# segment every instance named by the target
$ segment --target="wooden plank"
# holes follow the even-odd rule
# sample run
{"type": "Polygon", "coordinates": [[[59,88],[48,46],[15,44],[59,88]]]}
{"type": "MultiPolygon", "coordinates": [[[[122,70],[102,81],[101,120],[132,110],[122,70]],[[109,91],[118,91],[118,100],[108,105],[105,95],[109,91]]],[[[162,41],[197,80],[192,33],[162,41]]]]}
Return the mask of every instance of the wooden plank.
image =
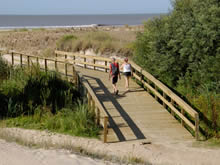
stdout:
{"type": "Polygon", "coordinates": [[[132,61],[130,61],[130,63],[132,67],[133,68],[139,72],[142,72],[143,69],[132,61]]]}
{"type": "Polygon", "coordinates": [[[144,85],[148,88],[158,97],[168,106],[174,111],[172,112],[175,112],[187,125],[195,131],[195,126],[184,116],[169,102],[158,92],[148,84],[145,82],[144,85]]]}
{"type": "Polygon", "coordinates": [[[164,92],[165,92],[167,96],[168,96],[172,99],[175,100],[176,103],[181,107],[194,118],[196,117],[194,116],[198,113],[193,109],[178,96],[175,94],[167,87],[158,80],[155,78],[149,73],[145,71],[142,71],[143,75],[151,81],[164,92]]]}
{"type": "Polygon", "coordinates": [[[108,118],[107,115],[104,119],[104,138],[103,142],[106,143],[107,141],[107,136],[108,130],[107,126],[108,122],[108,118]]]}
{"type": "MultiPolygon", "coordinates": [[[[166,100],[166,95],[163,91],[163,96],[166,100]]],[[[163,105],[165,109],[166,107],[166,105],[163,101],[163,105]]]]}
{"type": "Polygon", "coordinates": [[[47,59],[44,59],[45,65],[45,70],[47,73],[47,67],[48,69],[47,64],[47,59]]]}
{"type": "Polygon", "coordinates": [[[30,56],[27,56],[27,59],[28,67],[30,67],[30,56]]]}
{"type": "Polygon", "coordinates": [[[195,128],[196,126],[195,130],[195,134],[196,140],[200,140],[199,135],[199,114],[197,114],[195,120],[195,128]]]}
{"type": "Polygon", "coordinates": [[[22,54],[20,54],[20,66],[22,67],[23,64],[22,63],[23,57],[22,59],[22,54]]]}
{"type": "Polygon", "coordinates": [[[95,66],[96,67],[109,69],[109,67],[104,65],[96,64],[91,63],[87,62],[82,62],[78,61],[75,63],[79,64],[83,64],[91,66],[95,66]]]}
{"type": "Polygon", "coordinates": [[[12,67],[14,64],[14,56],[13,52],[11,53],[12,57],[12,67]]]}
{"type": "Polygon", "coordinates": [[[106,113],[104,108],[100,102],[96,95],[93,91],[91,87],[89,86],[88,82],[84,79],[82,79],[82,83],[86,88],[90,94],[92,98],[95,102],[96,106],[98,107],[100,111],[102,111],[103,114],[104,112],[104,116],[108,116],[107,113],[106,113]]]}

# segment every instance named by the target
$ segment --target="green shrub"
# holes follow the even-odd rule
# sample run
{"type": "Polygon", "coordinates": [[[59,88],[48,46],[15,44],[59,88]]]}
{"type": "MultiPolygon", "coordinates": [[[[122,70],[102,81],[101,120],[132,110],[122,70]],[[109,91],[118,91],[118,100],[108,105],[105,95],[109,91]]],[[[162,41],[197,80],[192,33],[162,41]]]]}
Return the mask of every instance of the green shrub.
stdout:
{"type": "Polygon", "coordinates": [[[12,69],[10,67],[4,59],[0,56],[0,81],[7,78],[8,77],[10,73],[10,69],[12,69]]]}
{"type": "Polygon", "coordinates": [[[68,134],[78,136],[93,137],[97,137],[99,133],[100,129],[96,126],[95,121],[94,123],[95,114],[90,111],[89,110],[87,106],[80,103],[74,106],[73,109],[68,108],[64,108],[59,111],[55,114],[53,114],[49,111],[45,110],[42,106],[38,106],[34,111],[33,115],[24,116],[20,116],[16,118],[12,119],[8,119],[4,121],[8,127],[20,127],[29,129],[33,129],[48,130],[55,132],[68,134]]]}
{"type": "MultiPolygon", "coordinates": [[[[20,115],[33,114],[33,110],[40,105],[42,105],[46,107],[50,107],[51,112],[55,114],[57,109],[60,109],[64,107],[69,107],[73,105],[75,101],[80,97],[78,93],[72,84],[66,81],[62,80],[58,74],[54,73],[48,73],[42,72],[37,68],[33,68],[30,70],[16,69],[11,71],[11,78],[7,80],[4,80],[2,84],[0,84],[0,92],[2,97],[5,99],[0,101],[10,103],[10,106],[5,107],[4,112],[4,116],[6,114],[11,117],[15,117],[20,115]],[[8,107],[12,107],[16,105],[17,110],[16,113],[12,113],[12,111],[9,111],[8,107]]],[[[2,109],[0,113],[4,111],[2,109]]]]}
{"type": "Polygon", "coordinates": [[[175,0],[173,3],[173,10],[169,15],[154,19],[147,22],[145,24],[144,32],[138,34],[136,43],[135,44],[135,53],[134,60],[144,68],[170,87],[174,89],[193,106],[198,109],[201,117],[206,124],[204,129],[209,130],[219,130],[220,125],[215,121],[220,120],[220,116],[216,113],[220,111],[217,105],[220,101],[219,95],[220,93],[220,73],[219,69],[220,63],[220,8],[219,1],[215,0],[175,0]],[[203,96],[204,92],[204,86],[208,89],[208,93],[205,94],[211,101],[205,101],[203,96]],[[196,103],[201,101],[202,99],[205,105],[201,106],[196,103]],[[210,126],[214,124],[215,126],[210,126]]]}
{"type": "Polygon", "coordinates": [[[64,50],[69,51],[73,48],[72,47],[73,42],[78,38],[73,35],[65,35],[60,39],[58,40],[57,44],[57,48],[61,50],[64,50]]]}

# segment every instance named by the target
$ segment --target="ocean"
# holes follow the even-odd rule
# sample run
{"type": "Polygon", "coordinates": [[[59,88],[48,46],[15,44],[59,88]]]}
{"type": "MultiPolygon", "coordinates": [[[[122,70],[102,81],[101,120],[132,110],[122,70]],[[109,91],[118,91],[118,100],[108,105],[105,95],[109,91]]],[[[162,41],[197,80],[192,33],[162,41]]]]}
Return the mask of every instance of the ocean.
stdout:
{"type": "Polygon", "coordinates": [[[112,26],[129,25],[139,25],[143,23],[145,21],[149,19],[154,17],[158,17],[160,14],[117,14],[113,15],[0,15],[0,29],[4,29],[25,28],[51,28],[64,27],[85,26],[92,26],[96,25],[103,26],[109,26],[114,25],[112,26]]]}

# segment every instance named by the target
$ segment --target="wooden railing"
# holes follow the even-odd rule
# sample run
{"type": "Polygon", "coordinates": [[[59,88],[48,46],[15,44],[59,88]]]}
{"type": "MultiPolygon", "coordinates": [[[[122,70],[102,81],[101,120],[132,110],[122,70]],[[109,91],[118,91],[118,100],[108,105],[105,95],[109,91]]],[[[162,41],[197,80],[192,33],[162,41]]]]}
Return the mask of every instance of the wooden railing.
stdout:
{"type": "MultiPolygon", "coordinates": [[[[51,65],[54,65],[56,71],[66,76],[73,78],[74,84],[75,82],[78,87],[80,82],[83,85],[86,90],[88,103],[90,109],[95,111],[96,117],[96,123],[104,128],[104,133],[103,142],[105,143],[107,142],[108,126],[109,119],[107,114],[103,106],[100,102],[96,95],[88,83],[87,80],[85,80],[81,74],[76,72],[75,70],[74,63],[71,63],[70,61],[51,58],[47,58],[39,56],[27,55],[26,54],[13,51],[9,51],[11,52],[7,52],[7,55],[11,55],[11,64],[12,66],[16,65],[20,65],[22,67],[25,65],[29,67],[33,64],[35,63],[40,67],[42,66],[42,60],[44,68],[40,68],[46,70],[45,71],[45,72],[54,70],[52,68],[51,70],[51,65]],[[58,64],[60,64],[60,63],[64,65],[64,73],[59,70],[58,64]],[[69,66],[71,69],[71,75],[68,74],[68,70],[69,66]],[[14,59],[17,55],[18,59],[14,59]],[[40,62],[41,59],[41,64],[40,62]]],[[[4,55],[2,51],[0,51],[0,55],[4,55]]]]}
{"type": "Polygon", "coordinates": [[[133,77],[141,83],[147,90],[149,92],[153,94],[156,100],[163,104],[164,108],[166,108],[171,111],[171,115],[175,116],[181,120],[181,124],[186,127],[192,129],[195,134],[196,139],[199,140],[199,116],[198,112],[197,112],[183,100],[173,92],[166,86],[154,77],[149,73],[144,70],[139,66],[133,62],[131,62],[131,63],[133,70],[133,77]]]}
{"type": "MultiPolygon", "coordinates": [[[[166,86],[149,73],[133,62],[131,60],[130,64],[131,63],[133,71],[133,77],[137,80],[146,88],[148,92],[153,94],[155,98],[159,103],[163,104],[164,108],[168,109],[171,113],[174,116],[180,119],[183,126],[186,127],[194,132],[196,139],[199,140],[199,114],[190,106],[182,99],[173,92],[166,86]]],[[[110,63],[112,59],[96,56],[91,56],[78,54],[76,53],[59,51],[55,51],[56,57],[63,56],[66,60],[68,57],[72,58],[73,62],[86,68],[86,67],[94,69],[98,69],[102,68],[106,72],[107,72],[109,68],[108,63],[110,63]],[[103,62],[98,64],[96,62],[103,62]]],[[[122,60],[116,60],[120,63],[122,63],[122,60]]]]}
{"type": "Polygon", "coordinates": [[[103,106],[100,102],[90,85],[89,85],[87,80],[85,80],[82,76],[80,82],[80,84],[81,82],[86,89],[87,97],[89,108],[95,111],[96,117],[96,121],[97,125],[99,125],[103,126],[103,133],[104,137],[103,138],[103,142],[105,143],[107,142],[108,126],[109,119],[108,115],[105,110],[103,106]]]}
{"type": "MultiPolygon", "coordinates": [[[[190,106],[182,99],[173,92],[166,86],[149,73],[133,62],[131,61],[133,72],[133,77],[142,84],[142,86],[146,88],[148,92],[152,94],[159,103],[163,104],[164,108],[168,109],[172,115],[181,120],[181,124],[195,134],[196,139],[199,140],[199,114],[190,106]]],[[[56,57],[56,61],[62,59],[61,62],[64,62],[82,66],[82,67],[97,70],[101,70],[107,72],[109,68],[108,64],[111,62],[111,59],[102,57],[94,56],[81,55],[76,53],[59,51],[55,51],[56,57]],[[65,57],[64,58],[59,57],[65,57]]],[[[104,110],[104,108],[98,103],[94,93],[91,92],[92,90],[89,85],[84,83],[84,87],[85,85],[89,94],[88,99],[92,98],[92,103],[90,100],[88,104],[93,105],[93,100],[96,104],[96,108],[100,108],[97,110],[103,112],[104,116],[102,124],[104,128],[104,132],[107,131],[107,126],[105,123],[108,116],[104,110]]],[[[119,63],[122,63],[122,60],[118,60],[119,63]]]]}
{"type": "MultiPolygon", "coordinates": [[[[101,57],[97,56],[83,55],[77,53],[67,52],[59,51],[55,51],[55,54],[58,59],[61,59],[58,57],[63,57],[67,60],[72,62],[77,65],[81,66],[85,68],[88,68],[96,70],[102,70],[106,72],[108,72],[109,68],[109,65],[112,60],[109,58],[101,57]],[[68,58],[69,57],[71,58],[68,58]]],[[[118,62],[121,62],[119,59],[118,62]]]]}

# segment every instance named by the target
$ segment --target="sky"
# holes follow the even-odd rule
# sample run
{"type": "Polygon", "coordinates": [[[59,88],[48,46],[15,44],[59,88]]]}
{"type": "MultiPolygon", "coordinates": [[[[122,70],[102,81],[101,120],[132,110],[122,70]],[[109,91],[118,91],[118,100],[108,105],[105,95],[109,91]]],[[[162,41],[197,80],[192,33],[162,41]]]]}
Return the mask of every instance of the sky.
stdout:
{"type": "Polygon", "coordinates": [[[171,9],[171,0],[0,0],[0,14],[35,14],[42,14],[40,15],[47,14],[102,14],[120,14],[151,13],[168,13],[169,9],[171,9]]]}

